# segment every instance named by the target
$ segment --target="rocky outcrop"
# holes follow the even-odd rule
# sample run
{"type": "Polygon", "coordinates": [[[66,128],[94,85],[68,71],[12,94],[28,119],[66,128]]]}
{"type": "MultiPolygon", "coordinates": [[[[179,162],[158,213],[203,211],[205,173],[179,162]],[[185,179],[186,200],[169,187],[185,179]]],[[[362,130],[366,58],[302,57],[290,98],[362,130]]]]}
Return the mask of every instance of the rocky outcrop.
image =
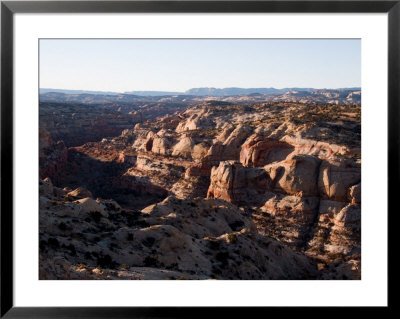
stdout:
{"type": "Polygon", "coordinates": [[[221,161],[230,160],[239,160],[241,147],[243,143],[249,135],[252,129],[244,125],[239,125],[232,130],[232,128],[228,128],[217,138],[216,142],[212,145],[208,152],[207,157],[210,163],[214,164],[221,161]]]}
{"type": "Polygon", "coordinates": [[[63,141],[59,141],[54,143],[48,131],[41,129],[39,132],[39,176],[43,179],[49,177],[54,180],[57,180],[59,174],[62,170],[66,163],[68,158],[68,150],[65,145],[63,141]]]}
{"type": "Polygon", "coordinates": [[[172,156],[174,156],[186,158],[191,158],[193,150],[194,145],[194,141],[188,136],[183,136],[176,145],[173,146],[172,152],[172,156]]]}
{"type": "Polygon", "coordinates": [[[39,108],[39,126],[48,131],[51,135],[53,140],[63,140],[67,146],[78,146],[88,142],[99,141],[106,136],[111,137],[120,135],[123,130],[132,127],[136,123],[141,122],[137,116],[129,114],[125,114],[115,111],[104,109],[100,107],[88,107],[87,105],[77,104],[51,103],[42,102],[39,108]]]}
{"type": "Polygon", "coordinates": [[[306,196],[317,196],[318,192],[317,181],[318,181],[320,160],[314,157],[305,155],[295,155],[283,161],[265,166],[265,169],[269,175],[272,181],[271,190],[279,193],[283,193],[291,195],[306,196]]]}
{"type": "Polygon", "coordinates": [[[361,203],[361,183],[357,183],[359,184],[354,185],[349,188],[349,194],[348,198],[351,202],[351,204],[356,205],[360,205],[361,203]]]}
{"type": "Polygon", "coordinates": [[[130,153],[120,152],[116,161],[117,162],[122,164],[135,165],[137,161],[137,154],[133,153],[134,152],[130,153]]]}
{"type": "Polygon", "coordinates": [[[361,252],[361,240],[360,236],[361,226],[361,207],[350,203],[338,202],[334,202],[322,200],[319,212],[317,223],[314,229],[314,234],[308,244],[308,251],[310,255],[324,256],[330,260],[341,259],[344,255],[345,259],[354,258],[360,262],[361,252]]]}
{"type": "Polygon", "coordinates": [[[211,180],[207,195],[208,198],[220,198],[237,204],[244,203],[256,203],[263,199],[271,181],[265,170],[254,168],[251,169],[243,167],[239,162],[231,161],[220,162],[219,167],[213,167],[211,174],[211,180]]]}
{"type": "MultiPolygon", "coordinates": [[[[236,162],[229,161],[221,162],[219,166],[212,169],[211,176],[211,182],[209,191],[209,195],[216,198],[222,197],[226,199],[233,199],[226,194],[235,192],[239,189],[245,190],[253,188],[261,192],[269,191],[291,195],[304,196],[318,196],[318,189],[317,185],[320,160],[313,157],[301,155],[296,155],[284,161],[268,165],[262,168],[247,168],[236,162]]],[[[251,199],[251,196],[246,197],[251,199]]]]}
{"type": "Polygon", "coordinates": [[[151,151],[156,154],[161,155],[170,155],[171,153],[171,140],[165,137],[161,137],[157,136],[153,139],[151,151]]]}
{"type": "Polygon", "coordinates": [[[68,193],[65,195],[75,198],[82,198],[80,199],[87,198],[91,198],[93,197],[92,193],[88,190],[82,187],[79,187],[68,193]]]}
{"type": "MultiPolygon", "coordinates": [[[[211,181],[207,196],[211,198],[221,198],[237,204],[260,208],[261,212],[269,215],[269,223],[273,218],[274,224],[274,233],[279,231],[285,235],[285,241],[296,246],[306,245],[307,236],[312,231],[312,227],[318,211],[319,200],[317,183],[319,168],[319,160],[310,156],[296,155],[284,161],[272,164],[259,168],[249,168],[237,163],[227,162],[221,162],[218,168],[212,168],[211,181]]],[[[267,227],[271,226],[270,222],[267,227]]]]}
{"type": "Polygon", "coordinates": [[[360,183],[361,177],[360,173],[361,165],[352,161],[344,161],[328,162],[326,161],[322,163],[318,180],[318,186],[321,196],[325,199],[329,199],[337,201],[347,201],[350,195],[350,187],[360,183]]]}
{"type": "MultiPolygon", "coordinates": [[[[159,269],[165,269],[165,274],[193,279],[212,278],[229,278],[229,274],[219,267],[216,271],[206,252],[208,245],[216,244],[231,255],[238,255],[227,246],[237,236],[242,246],[259,245],[247,240],[245,234],[257,233],[262,237],[276,239],[285,247],[309,256],[318,261],[320,272],[332,271],[350,278],[359,278],[352,271],[358,268],[360,260],[361,177],[360,170],[360,106],[326,105],[283,103],[234,104],[208,101],[151,121],[142,120],[132,128],[123,130],[121,135],[71,148],[62,180],[53,180],[55,186],[69,187],[61,197],[65,202],[62,206],[67,212],[63,218],[79,218],[67,209],[82,204],[75,201],[87,198],[113,198],[124,207],[121,211],[145,209],[137,216],[141,223],[146,223],[148,229],[132,230],[128,224],[120,226],[121,237],[134,235],[140,242],[148,237],[154,238],[153,250],[143,255],[141,246],[126,242],[122,239],[107,241],[108,255],[122,265],[129,261],[129,270],[118,269],[121,279],[130,275],[148,279],[147,268],[151,268],[154,276],[164,278],[159,269]],[[237,219],[245,223],[247,231],[229,229],[231,221],[226,215],[215,215],[216,206],[245,215],[246,220],[237,219]],[[119,257],[108,246],[119,241],[134,254],[136,259],[119,250],[125,257],[119,257]],[[191,260],[171,262],[179,256],[192,254],[188,248],[197,253],[191,260]],[[188,244],[187,236],[208,242],[202,242],[195,248],[188,244]],[[164,242],[167,233],[177,237],[184,247],[178,241],[164,242]],[[178,255],[165,253],[167,249],[176,249],[178,255]],[[196,264],[205,271],[192,273],[196,264]],[[81,185],[94,196],[78,190],[81,185]],[[246,222],[253,218],[253,227],[246,222]],[[180,268],[171,267],[175,262],[180,268]]],[[[252,268],[228,267],[229,271],[242,278],[265,278],[258,273],[263,267],[272,268],[271,264],[258,264],[256,255],[246,253],[257,266],[252,268]]],[[[82,271],[89,278],[116,278],[110,269],[96,270],[96,263],[87,263],[82,271]]],[[[108,226],[117,236],[115,219],[128,220],[128,215],[109,213],[108,217],[100,215],[100,223],[108,226]]],[[[79,268],[72,262],[69,267],[71,275],[78,276],[79,268]]],[[[47,135],[43,133],[40,138],[42,145],[49,147],[47,135]]],[[[136,111],[143,115],[147,108],[157,106],[151,103],[136,111]]],[[[52,188],[46,183],[40,186],[43,190],[52,188]]],[[[54,197],[57,187],[53,187],[53,191],[46,191],[54,197]]],[[[87,220],[93,217],[85,213],[87,220]]],[[[243,260],[235,256],[237,262],[243,260]]]]}
{"type": "Polygon", "coordinates": [[[39,156],[42,157],[44,156],[44,150],[48,148],[52,145],[53,142],[51,136],[49,132],[43,128],[40,128],[39,131],[39,156]]]}
{"type": "MultiPolygon", "coordinates": [[[[282,142],[293,146],[294,148],[293,152],[296,154],[303,154],[308,155],[315,156],[322,159],[329,159],[338,155],[340,156],[350,152],[350,150],[348,147],[330,142],[324,142],[317,139],[312,139],[300,137],[299,136],[295,137],[286,135],[287,136],[282,137],[282,142]]],[[[312,129],[304,135],[308,136],[309,135],[313,136],[322,133],[317,129],[312,129]],[[313,131],[317,131],[314,133],[313,131]]],[[[352,154],[354,154],[354,149],[352,149],[352,154]]]]}
{"type": "Polygon", "coordinates": [[[85,214],[96,212],[103,216],[104,217],[108,217],[108,213],[106,211],[104,206],[97,199],[97,201],[89,197],[76,201],[77,204],[80,209],[80,213],[85,214]]]}
{"type": "MultiPolygon", "coordinates": [[[[290,154],[287,159],[260,167],[246,167],[236,162],[231,161],[221,162],[219,166],[212,169],[210,186],[207,194],[208,198],[220,198],[236,204],[258,209],[256,216],[257,223],[261,232],[279,239],[297,249],[304,249],[314,256],[325,256],[330,260],[336,260],[342,258],[359,258],[361,214],[360,205],[361,201],[360,180],[360,167],[357,162],[348,160],[340,161],[325,161],[309,155],[296,155],[290,154]]],[[[249,143],[244,146],[247,150],[249,145],[257,145],[249,143]]],[[[245,161],[245,163],[255,163],[256,161],[245,161]]]]}
{"type": "Polygon", "coordinates": [[[317,277],[317,266],[306,256],[294,252],[276,240],[258,235],[253,221],[239,209],[226,201],[213,199],[180,200],[170,196],[160,203],[149,206],[140,212],[124,211],[106,201],[89,199],[69,202],[50,194],[40,196],[40,244],[39,275],[40,279],[300,279],[317,277]],[[76,214],[65,214],[74,210],[76,214]]]}
{"type": "Polygon", "coordinates": [[[262,136],[255,134],[248,138],[241,148],[240,155],[240,161],[244,166],[249,167],[259,167],[273,162],[280,161],[284,160],[294,149],[292,145],[272,139],[269,139],[264,136],[262,136]]]}

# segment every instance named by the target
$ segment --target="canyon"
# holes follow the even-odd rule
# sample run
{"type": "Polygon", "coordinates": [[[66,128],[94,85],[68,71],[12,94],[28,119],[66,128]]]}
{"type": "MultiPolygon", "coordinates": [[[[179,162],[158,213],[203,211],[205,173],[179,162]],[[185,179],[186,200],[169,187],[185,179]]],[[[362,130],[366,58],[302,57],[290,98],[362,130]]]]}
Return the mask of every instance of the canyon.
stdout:
{"type": "Polygon", "coordinates": [[[39,226],[40,247],[39,278],[44,279],[361,279],[361,107],[358,92],[312,91],[298,93],[291,91],[276,94],[161,96],[131,96],[108,96],[106,101],[102,95],[51,93],[41,93],[39,145],[39,226]]]}

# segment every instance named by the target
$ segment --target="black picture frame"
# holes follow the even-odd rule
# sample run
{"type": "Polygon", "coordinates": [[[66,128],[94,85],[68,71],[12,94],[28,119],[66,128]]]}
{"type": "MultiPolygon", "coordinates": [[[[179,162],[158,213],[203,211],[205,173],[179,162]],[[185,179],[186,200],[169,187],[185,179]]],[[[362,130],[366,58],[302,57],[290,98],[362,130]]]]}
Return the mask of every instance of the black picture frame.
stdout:
{"type": "MultiPolygon", "coordinates": [[[[271,1],[1,1],[1,282],[1,317],[10,318],[174,318],[213,315],[217,316],[244,315],[249,318],[259,312],[263,315],[281,312],[277,307],[268,308],[260,307],[245,308],[175,307],[156,307],[152,308],[140,307],[66,307],[62,308],[40,307],[31,308],[15,307],[13,301],[13,155],[13,18],[15,13],[90,13],[155,12],[162,13],[239,12],[254,13],[258,12],[285,13],[388,13],[388,131],[388,196],[389,212],[396,213],[397,185],[399,181],[399,160],[400,128],[398,124],[400,103],[400,1],[370,1],[366,0],[354,1],[286,1],[273,0],[271,1]]],[[[299,314],[311,311],[306,307],[290,307],[289,309],[299,314]]],[[[389,296],[388,307],[379,308],[379,310],[390,310],[393,303],[389,296]]],[[[393,243],[393,231],[389,230],[388,243],[393,243]]],[[[329,310],[330,315],[340,311],[340,306],[329,310]]],[[[393,217],[388,213],[389,225],[394,226],[393,217]]],[[[326,308],[320,309],[326,315],[326,308]]]]}

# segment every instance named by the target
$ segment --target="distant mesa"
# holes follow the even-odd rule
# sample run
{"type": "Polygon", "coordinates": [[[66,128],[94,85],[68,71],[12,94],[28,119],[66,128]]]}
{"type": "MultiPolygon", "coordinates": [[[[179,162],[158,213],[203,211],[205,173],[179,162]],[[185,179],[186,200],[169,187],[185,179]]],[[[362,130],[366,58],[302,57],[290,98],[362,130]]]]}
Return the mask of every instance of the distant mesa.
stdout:
{"type": "Polygon", "coordinates": [[[222,96],[243,95],[266,94],[282,94],[290,92],[303,92],[326,91],[361,91],[360,87],[343,88],[333,89],[300,88],[296,87],[279,89],[275,88],[241,88],[235,87],[225,88],[204,87],[200,88],[192,88],[183,92],[171,91],[154,91],[150,90],[146,91],[128,91],[121,93],[122,92],[102,91],[78,90],[52,89],[52,88],[40,88],[40,94],[52,93],[75,94],[113,95],[125,95],[148,96],[172,96],[183,95],[206,96],[222,96]]]}
{"type": "Polygon", "coordinates": [[[136,95],[143,96],[162,96],[179,95],[183,95],[186,93],[180,92],[161,91],[127,91],[129,92],[124,92],[124,94],[136,95]]]}
{"type": "Polygon", "coordinates": [[[109,95],[117,95],[122,93],[107,91],[100,91],[80,90],[70,90],[62,89],[44,88],[40,88],[40,94],[50,93],[54,93],[73,94],[90,94],[109,95]]]}
{"type": "MultiPolygon", "coordinates": [[[[243,104],[256,103],[283,102],[352,105],[356,104],[361,105],[361,88],[325,89],[303,88],[286,88],[282,89],[270,88],[233,88],[220,89],[218,88],[193,88],[184,92],[150,91],[132,91],[123,93],[92,91],[84,91],[45,89],[40,89],[40,102],[59,103],[73,103],[97,105],[108,105],[115,108],[115,110],[127,113],[132,112],[146,112],[154,107],[160,109],[166,106],[176,108],[185,108],[190,105],[206,103],[217,100],[219,104],[223,103],[243,105],[243,104]]],[[[159,117],[166,113],[162,112],[164,114],[158,114],[159,117]]]]}
{"type": "MultiPolygon", "coordinates": [[[[287,88],[283,89],[267,88],[241,88],[233,87],[231,88],[194,88],[190,89],[185,92],[186,94],[195,95],[207,95],[218,96],[241,95],[245,95],[257,93],[260,94],[270,94],[286,92],[292,89],[287,88]]],[[[312,89],[301,89],[304,91],[314,90],[312,89]]]]}

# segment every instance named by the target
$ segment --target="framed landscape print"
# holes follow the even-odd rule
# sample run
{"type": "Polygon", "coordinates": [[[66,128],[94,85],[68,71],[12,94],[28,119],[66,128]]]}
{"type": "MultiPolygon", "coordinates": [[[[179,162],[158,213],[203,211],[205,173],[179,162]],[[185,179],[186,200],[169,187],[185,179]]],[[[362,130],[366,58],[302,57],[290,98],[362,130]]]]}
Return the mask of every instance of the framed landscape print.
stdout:
{"type": "Polygon", "coordinates": [[[193,309],[206,316],[213,306],[230,314],[245,306],[248,311],[270,311],[261,307],[360,306],[388,307],[388,221],[394,183],[398,181],[398,149],[399,55],[399,3],[395,1],[212,1],[121,1],[31,2],[6,1],[1,4],[2,55],[1,130],[1,315],[20,317],[56,317],[64,314],[81,317],[187,317],[193,309]]]}

